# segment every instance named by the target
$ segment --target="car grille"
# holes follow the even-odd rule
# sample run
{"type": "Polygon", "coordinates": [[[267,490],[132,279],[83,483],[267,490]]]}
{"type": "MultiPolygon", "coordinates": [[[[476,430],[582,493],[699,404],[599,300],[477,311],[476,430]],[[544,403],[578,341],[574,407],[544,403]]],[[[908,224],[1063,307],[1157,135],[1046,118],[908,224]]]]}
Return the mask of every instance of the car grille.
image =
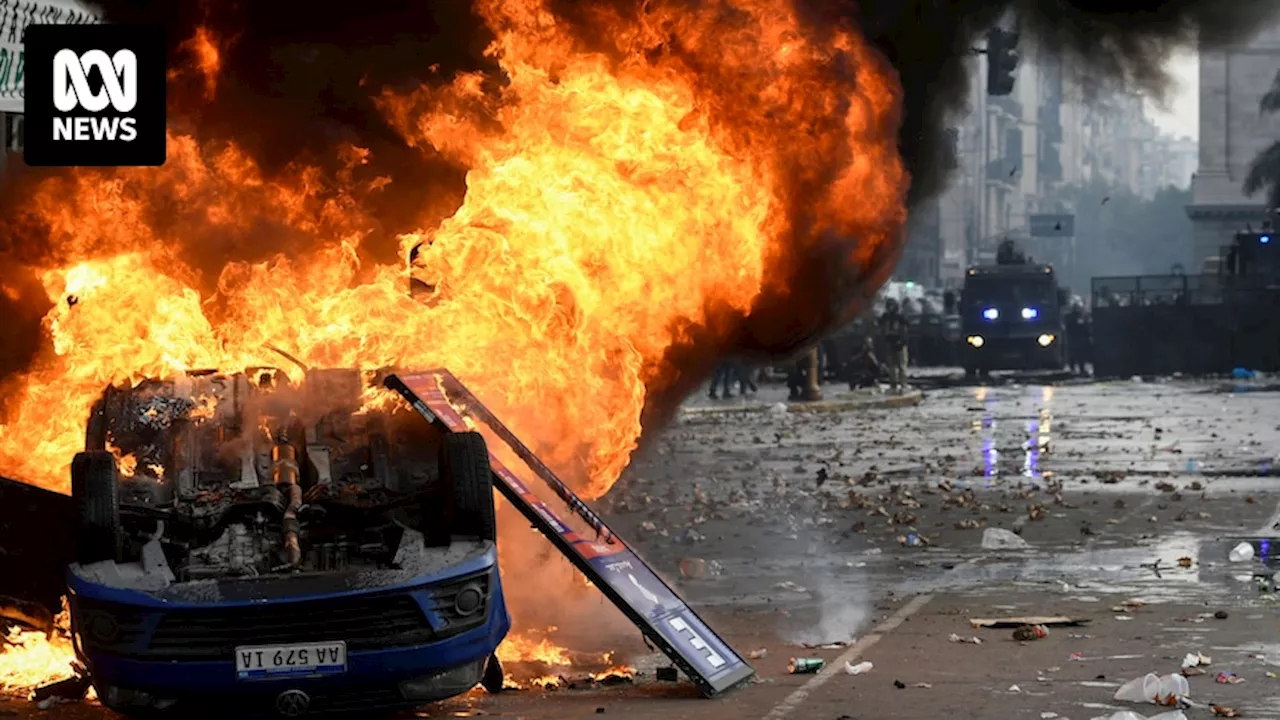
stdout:
{"type": "Polygon", "coordinates": [[[431,588],[427,604],[429,609],[435,612],[443,624],[438,629],[438,635],[444,638],[483,624],[487,616],[490,597],[490,573],[486,571],[431,588]],[[471,585],[479,590],[482,598],[479,609],[465,616],[457,610],[456,601],[460,592],[471,585]]]}
{"type": "Polygon", "coordinates": [[[350,651],[417,645],[432,641],[435,636],[416,601],[410,595],[399,594],[389,596],[278,603],[249,607],[184,610],[165,613],[146,647],[145,654],[180,660],[231,660],[236,646],[304,642],[345,641],[350,651]]]}

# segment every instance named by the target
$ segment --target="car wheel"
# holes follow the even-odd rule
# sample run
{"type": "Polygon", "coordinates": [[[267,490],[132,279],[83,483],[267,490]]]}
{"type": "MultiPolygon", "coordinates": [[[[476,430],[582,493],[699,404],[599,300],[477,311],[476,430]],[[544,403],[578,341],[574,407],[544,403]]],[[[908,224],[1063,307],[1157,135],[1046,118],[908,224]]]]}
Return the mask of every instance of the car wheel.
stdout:
{"type": "Polygon", "coordinates": [[[440,451],[440,465],[443,477],[453,488],[451,534],[474,537],[491,541],[496,540],[496,526],[492,474],[487,446],[482,436],[476,432],[445,434],[440,451]]]}
{"type": "Polygon", "coordinates": [[[120,559],[123,545],[123,534],[120,519],[118,492],[118,475],[115,457],[108,451],[88,451],[79,453],[74,457],[71,468],[71,482],[72,496],[76,505],[79,524],[77,560],[83,564],[120,559]]]}
{"type": "Polygon", "coordinates": [[[495,655],[491,655],[487,663],[481,682],[481,686],[490,694],[499,694],[503,689],[505,679],[503,669],[499,660],[495,655]]]}

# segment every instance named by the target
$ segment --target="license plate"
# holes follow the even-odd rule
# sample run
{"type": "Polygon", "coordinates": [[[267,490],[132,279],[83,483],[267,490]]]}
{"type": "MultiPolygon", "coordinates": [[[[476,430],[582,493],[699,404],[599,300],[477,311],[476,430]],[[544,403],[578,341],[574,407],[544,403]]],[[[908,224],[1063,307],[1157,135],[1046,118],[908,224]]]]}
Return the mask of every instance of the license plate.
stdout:
{"type": "Polygon", "coordinates": [[[346,672],[346,642],[328,642],[257,646],[243,646],[235,648],[235,656],[237,680],[249,680],[308,677],[315,677],[346,672]]]}

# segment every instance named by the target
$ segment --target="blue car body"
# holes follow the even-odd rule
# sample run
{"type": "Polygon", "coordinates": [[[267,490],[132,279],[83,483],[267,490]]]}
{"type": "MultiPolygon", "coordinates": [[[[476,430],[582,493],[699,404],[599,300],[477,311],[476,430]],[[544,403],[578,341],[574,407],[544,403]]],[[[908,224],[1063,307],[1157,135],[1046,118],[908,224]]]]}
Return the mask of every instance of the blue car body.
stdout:
{"type": "Polygon", "coordinates": [[[462,693],[479,683],[487,662],[509,630],[494,542],[457,539],[449,548],[428,548],[413,567],[388,570],[361,570],[172,583],[157,582],[146,568],[148,554],[131,569],[108,562],[85,566],[73,565],[68,578],[71,617],[77,653],[90,671],[102,702],[114,709],[182,707],[183,717],[193,711],[294,716],[423,703],[462,693]],[[341,640],[346,643],[346,671],[322,675],[240,679],[233,654],[237,647],[304,643],[341,640]],[[460,615],[458,600],[465,588],[482,588],[483,609],[460,615]]]}

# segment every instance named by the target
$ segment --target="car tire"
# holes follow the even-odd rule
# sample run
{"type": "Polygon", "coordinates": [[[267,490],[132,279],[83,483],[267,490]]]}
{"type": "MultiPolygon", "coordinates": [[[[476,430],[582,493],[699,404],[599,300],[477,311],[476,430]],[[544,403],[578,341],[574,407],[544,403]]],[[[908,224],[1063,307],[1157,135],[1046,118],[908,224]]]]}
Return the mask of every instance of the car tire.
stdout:
{"type": "Polygon", "coordinates": [[[496,519],[494,503],[492,474],[489,455],[484,438],[477,432],[464,432],[445,435],[440,450],[440,465],[443,477],[452,489],[452,511],[451,527],[453,535],[473,537],[491,541],[496,540],[496,519]]]}
{"type": "Polygon", "coordinates": [[[486,666],[481,682],[481,686],[490,694],[498,694],[504,689],[505,677],[504,672],[500,662],[496,655],[491,655],[487,661],[486,666]]]}
{"type": "Polygon", "coordinates": [[[77,559],[81,564],[120,559],[123,545],[123,533],[120,518],[118,491],[118,473],[115,457],[108,451],[88,451],[79,453],[74,457],[71,468],[71,487],[79,524],[77,540],[77,559]]]}

